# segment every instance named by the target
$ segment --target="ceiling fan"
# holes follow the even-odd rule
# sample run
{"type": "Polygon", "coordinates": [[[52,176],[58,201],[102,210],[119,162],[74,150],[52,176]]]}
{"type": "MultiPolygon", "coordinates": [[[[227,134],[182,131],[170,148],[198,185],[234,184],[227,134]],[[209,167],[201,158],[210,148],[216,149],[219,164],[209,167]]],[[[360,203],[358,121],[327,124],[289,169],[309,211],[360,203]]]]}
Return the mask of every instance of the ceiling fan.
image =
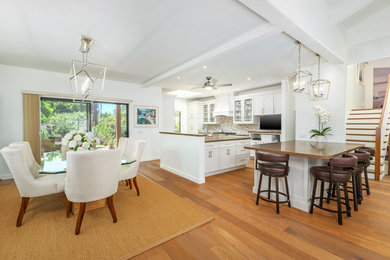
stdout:
{"type": "Polygon", "coordinates": [[[197,85],[201,87],[199,87],[191,88],[194,89],[201,89],[210,90],[217,89],[217,87],[225,87],[232,86],[232,84],[231,83],[223,84],[216,84],[217,80],[211,77],[212,76],[207,76],[205,82],[200,84],[198,83],[188,83],[192,85],[197,85]]]}

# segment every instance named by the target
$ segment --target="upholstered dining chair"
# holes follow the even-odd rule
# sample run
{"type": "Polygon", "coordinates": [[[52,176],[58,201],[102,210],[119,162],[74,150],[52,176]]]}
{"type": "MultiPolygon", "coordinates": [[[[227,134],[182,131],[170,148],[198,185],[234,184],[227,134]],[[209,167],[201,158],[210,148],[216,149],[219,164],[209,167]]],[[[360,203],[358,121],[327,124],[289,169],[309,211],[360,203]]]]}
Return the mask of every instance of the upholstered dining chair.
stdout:
{"type": "Polygon", "coordinates": [[[119,181],[123,181],[124,180],[129,184],[130,188],[132,190],[132,186],[131,181],[135,182],[134,183],[135,188],[137,192],[137,196],[141,195],[140,194],[139,188],[137,183],[136,176],[137,175],[140,162],[143,152],[145,144],[145,140],[132,139],[128,139],[127,144],[126,150],[125,151],[125,155],[133,158],[137,161],[129,165],[122,165],[121,168],[120,174],[119,181]]]}
{"type": "Polygon", "coordinates": [[[127,142],[129,138],[124,137],[120,137],[119,140],[118,145],[118,149],[121,151],[122,155],[124,154],[127,146],[127,142]]]}
{"type": "Polygon", "coordinates": [[[75,152],[71,151],[67,153],[67,174],[65,182],[65,193],[67,198],[66,203],[66,215],[69,216],[72,206],[72,202],[79,202],[80,206],[75,231],[76,236],[79,234],[86,207],[86,202],[96,201],[105,198],[114,223],[118,222],[113,203],[113,195],[117,192],[119,175],[121,162],[121,153],[119,149],[108,150],[83,151],[75,152]]]}
{"type": "Polygon", "coordinates": [[[31,197],[36,197],[59,193],[64,191],[65,179],[65,174],[57,174],[35,177],[34,176],[29,168],[23,149],[18,146],[8,146],[0,150],[1,153],[10,170],[22,200],[16,224],[17,227],[21,226],[24,215],[27,209],[28,204],[31,197]]]}
{"type": "Polygon", "coordinates": [[[37,178],[38,177],[40,177],[39,172],[40,168],[41,168],[40,164],[36,161],[32,152],[31,146],[30,146],[29,142],[23,141],[19,142],[15,142],[10,144],[9,146],[14,147],[18,147],[22,149],[23,155],[24,156],[28,166],[30,170],[32,175],[37,178]]]}

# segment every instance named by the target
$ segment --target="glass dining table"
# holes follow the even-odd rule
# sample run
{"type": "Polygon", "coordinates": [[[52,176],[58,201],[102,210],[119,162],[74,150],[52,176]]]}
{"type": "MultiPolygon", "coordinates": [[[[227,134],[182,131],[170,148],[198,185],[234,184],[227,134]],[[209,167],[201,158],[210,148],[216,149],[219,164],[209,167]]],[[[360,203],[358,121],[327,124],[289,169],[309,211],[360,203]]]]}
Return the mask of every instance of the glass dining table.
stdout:
{"type": "MultiPolygon", "coordinates": [[[[41,161],[41,168],[39,173],[42,174],[53,174],[66,173],[66,165],[67,167],[66,159],[61,152],[62,151],[54,151],[52,152],[45,152],[41,161]]],[[[128,165],[133,163],[137,161],[133,158],[128,156],[123,155],[121,159],[121,164],[124,165],[128,165]]]]}

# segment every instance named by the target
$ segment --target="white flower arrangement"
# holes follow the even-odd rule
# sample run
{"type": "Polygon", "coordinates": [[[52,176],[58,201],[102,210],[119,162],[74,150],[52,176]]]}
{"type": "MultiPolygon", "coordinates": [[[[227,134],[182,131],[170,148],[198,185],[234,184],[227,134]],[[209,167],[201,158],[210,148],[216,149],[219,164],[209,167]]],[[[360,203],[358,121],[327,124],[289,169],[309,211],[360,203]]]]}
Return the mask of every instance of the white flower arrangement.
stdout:
{"type": "Polygon", "coordinates": [[[64,136],[62,140],[62,145],[67,146],[72,150],[75,151],[83,151],[90,150],[95,146],[99,144],[100,144],[100,140],[96,137],[93,137],[93,134],[90,132],[85,133],[80,131],[71,131],[64,136]]]}
{"type": "Polygon", "coordinates": [[[319,118],[319,129],[313,129],[309,132],[312,134],[310,138],[316,137],[317,136],[321,136],[325,137],[327,135],[331,135],[331,131],[332,131],[331,127],[328,127],[324,128],[324,124],[327,124],[330,120],[330,112],[326,110],[326,109],[319,106],[316,106],[314,109],[316,110],[316,114],[319,118]]]}
{"type": "Polygon", "coordinates": [[[320,120],[321,125],[322,124],[325,124],[329,122],[330,120],[330,112],[326,110],[326,109],[319,106],[317,106],[315,107],[316,111],[316,115],[318,115],[320,120]]]}

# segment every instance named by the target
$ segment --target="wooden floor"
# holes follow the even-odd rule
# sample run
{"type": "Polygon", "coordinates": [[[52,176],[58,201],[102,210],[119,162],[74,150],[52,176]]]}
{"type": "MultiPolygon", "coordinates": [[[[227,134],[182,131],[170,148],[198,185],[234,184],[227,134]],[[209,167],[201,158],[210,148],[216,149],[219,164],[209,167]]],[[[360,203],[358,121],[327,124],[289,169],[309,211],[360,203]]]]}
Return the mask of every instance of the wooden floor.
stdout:
{"type": "Polygon", "coordinates": [[[140,173],[183,198],[200,210],[214,217],[213,221],[141,254],[134,259],[339,259],[390,259],[390,176],[385,177],[381,182],[371,181],[372,190],[370,196],[365,196],[364,200],[359,208],[359,212],[352,212],[352,218],[345,218],[343,227],[337,224],[336,215],[316,209],[313,215],[287,206],[282,206],[280,216],[275,213],[274,205],[260,200],[260,206],[255,205],[255,195],[251,192],[253,184],[253,169],[248,168],[206,178],[206,183],[201,185],[196,184],[159,168],[159,161],[141,162],[140,173]]]}

